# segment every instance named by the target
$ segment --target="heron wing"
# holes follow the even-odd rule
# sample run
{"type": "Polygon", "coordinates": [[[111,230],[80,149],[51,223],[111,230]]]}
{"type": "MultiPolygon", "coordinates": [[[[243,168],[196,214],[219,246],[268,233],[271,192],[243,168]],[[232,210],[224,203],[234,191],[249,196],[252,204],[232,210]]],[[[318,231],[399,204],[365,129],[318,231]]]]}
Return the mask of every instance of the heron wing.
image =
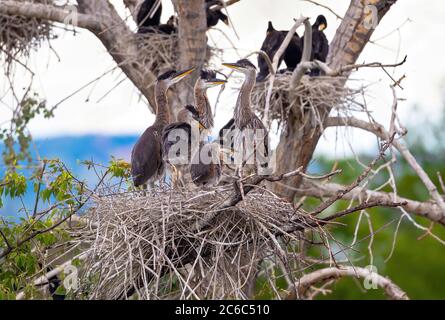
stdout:
{"type": "Polygon", "coordinates": [[[132,151],[131,166],[131,172],[135,186],[138,186],[144,184],[158,173],[163,164],[162,158],[161,141],[160,131],[153,127],[149,127],[143,134],[136,143],[132,151]]]}
{"type": "Polygon", "coordinates": [[[190,124],[183,122],[176,122],[170,124],[164,128],[162,136],[162,151],[165,159],[168,161],[168,157],[170,154],[170,150],[175,144],[181,143],[184,147],[186,143],[188,147],[187,150],[190,150],[191,140],[191,128],[190,124]]]}

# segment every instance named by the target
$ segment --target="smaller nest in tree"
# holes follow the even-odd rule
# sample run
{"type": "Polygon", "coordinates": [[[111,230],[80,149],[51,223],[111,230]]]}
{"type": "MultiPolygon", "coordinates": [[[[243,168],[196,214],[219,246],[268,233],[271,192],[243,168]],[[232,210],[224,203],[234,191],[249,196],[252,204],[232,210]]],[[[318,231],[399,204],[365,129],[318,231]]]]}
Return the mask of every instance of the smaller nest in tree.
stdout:
{"type": "Polygon", "coordinates": [[[138,44],[142,58],[140,57],[135,57],[133,63],[141,62],[144,65],[150,65],[148,69],[157,73],[168,68],[172,68],[176,64],[178,53],[178,38],[176,34],[154,33],[136,34],[138,44]]]}
{"type": "MultiPolygon", "coordinates": [[[[27,57],[32,49],[38,48],[43,41],[54,39],[56,37],[52,32],[52,24],[47,20],[19,16],[15,16],[0,14],[0,49],[5,55],[5,61],[9,64],[14,61],[23,56],[27,57]]],[[[43,4],[53,4],[53,0],[16,0],[16,2],[27,2],[43,4]]]]}
{"type": "MultiPolygon", "coordinates": [[[[141,63],[149,66],[148,70],[157,74],[171,68],[175,68],[177,65],[179,51],[178,42],[178,34],[168,34],[156,32],[152,32],[150,33],[140,33],[136,34],[138,44],[142,58],[139,56],[132,59],[131,63],[141,63]]],[[[207,54],[206,61],[209,61],[214,55],[221,55],[219,50],[213,47],[207,46],[207,54]]]]}
{"type": "Polygon", "coordinates": [[[298,240],[299,232],[314,225],[314,220],[298,212],[289,204],[261,188],[248,194],[235,206],[228,206],[226,202],[234,196],[233,187],[225,186],[217,189],[192,191],[164,190],[152,191],[146,194],[138,192],[96,198],[87,216],[91,226],[82,237],[82,242],[89,246],[88,257],[85,262],[80,291],[90,299],[114,299],[125,298],[136,292],[140,299],[243,299],[250,279],[257,273],[259,263],[275,263],[287,260],[286,254],[296,254],[288,252],[290,240],[298,240]]]}
{"type": "MultiPolygon", "coordinates": [[[[285,74],[277,74],[274,83],[270,100],[269,119],[278,121],[279,126],[285,123],[289,113],[290,112],[303,114],[309,111],[313,113],[312,119],[317,122],[313,125],[321,124],[320,111],[322,108],[331,107],[347,110],[354,104],[354,96],[360,91],[355,91],[345,86],[339,82],[339,77],[315,76],[317,77],[303,76],[300,84],[294,91],[296,99],[290,102],[290,83],[292,75],[288,73],[285,74]]],[[[253,103],[257,111],[263,116],[265,110],[267,93],[269,85],[269,79],[256,85],[253,91],[253,103]]]]}

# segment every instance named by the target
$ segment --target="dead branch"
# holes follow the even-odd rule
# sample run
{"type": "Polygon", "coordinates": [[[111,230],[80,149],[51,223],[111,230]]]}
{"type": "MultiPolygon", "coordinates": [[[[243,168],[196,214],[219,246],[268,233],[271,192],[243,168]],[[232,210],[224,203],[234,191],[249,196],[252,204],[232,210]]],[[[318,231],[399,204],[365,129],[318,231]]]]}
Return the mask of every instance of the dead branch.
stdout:
{"type": "MultiPolygon", "coordinates": [[[[104,45],[109,53],[127,76],[147,99],[151,109],[154,113],[154,94],[152,86],[156,78],[149,67],[144,65],[131,63],[132,57],[136,57],[140,56],[136,41],[133,34],[122,20],[114,8],[106,1],[101,1],[97,0],[91,1],[79,0],[78,5],[81,12],[77,14],[77,27],[84,28],[95,34],[104,45]]],[[[56,6],[7,0],[0,3],[0,14],[13,15],[17,15],[26,17],[37,18],[60,23],[73,23],[72,19],[67,19],[71,13],[70,11],[56,6]]]]}
{"type": "Polygon", "coordinates": [[[390,146],[393,141],[394,136],[389,139],[386,144],[383,145],[380,151],[378,156],[367,166],[362,174],[351,184],[344,189],[340,191],[335,195],[331,197],[327,200],[318,206],[315,210],[311,212],[311,215],[316,215],[322,212],[329,207],[338,200],[343,198],[343,196],[359,186],[362,181],[368,176],[372,169],[379,160],[383,158],[386,151],[390,146]]]}
{"type": "MultiPolygon", "coordinates": [[[[445,219],[445,203],[437,188],[424,170],[419,164],[406,145],[401,141],[394,140],[392,144],[400,153],[405,159],[424,184],[429,192],[432,198],[436,202],[437,206],[443,211],[438,218],[436,214],[434,221],[441,221],[445,219]]],[[[327,119],[326,124],[327,127],[331,126],[348,126],[358,128],[372,133],[383,140],[388,141],[389,134],[382,125],[375,122],[373,123],[368,122],[352,117],[333,117],[327,119]]]]}
{"type": "Polygon", "coordinates": [[[302,57],[301,61],[297,67],[293,72],[289,85],[289,90],[291,94],[291,97],[293,97],[293,93],[299,85],[304,74],[307,69],[306,63],[310,61],[312,53],[312,27],[308,19],[304,23],[305,27],[304,40],[302,57]]]}
{"type": "MultiPolygon", "coordinates": [[[[402,204],[401,207],[405,209],[409,213],[424,217],[441,224],[445,226],[445,218],[439,206],[434,203],[428,202],[421,202],[394,195],[384,192],[370,190],[361,187],[357,187],[343,196],[343,200],[358,200],[362,198],[368,199],[368,201],[377,202],[390,205],[394,203],[394,202],[402,204]]],[[[325,184],[309,182],[304,182],[300,189],[296,192],[301,196],[309,196],[321,198],[326,197],[331,197],[335,196],[340,192],[345,189],[345,186],[333,183],[327,183],[325,184]]]]}
{"type": "MultiPolygon", "coordinates": [[[[323,283],[334,279],[337,280],[344,277],[353,277],[357,278],[368,279],[384,290],[386,294],[390,299],[397,300],[408,300],[408,295],[389,279],[367,269],[358,267],[342,266],[338,268],[329,268],[321,269],[305,275],[294,284],[298,291],[300,297],[304,296],[310,288],[318,283],[323,283]]],[[[295,295],[289,293],[287,299],[296,299],[295,295]]]]}
{"type": "Polygon", "coordinates": [[[312,0],[303,0],[301,1],[305,1],[320,7],[325,9],[332,13],[332,14],[336,16],[337,19],[342,20],[344,19],[331,8],[328,6],[321,4],[316,1],[312,0]]]}

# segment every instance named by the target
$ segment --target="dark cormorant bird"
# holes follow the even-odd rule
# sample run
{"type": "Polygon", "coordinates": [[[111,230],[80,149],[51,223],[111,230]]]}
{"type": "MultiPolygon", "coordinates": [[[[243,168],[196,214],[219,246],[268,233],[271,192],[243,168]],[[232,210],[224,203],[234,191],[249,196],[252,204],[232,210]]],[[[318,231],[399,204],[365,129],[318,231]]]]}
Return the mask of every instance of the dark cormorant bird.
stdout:
{"type": "MultiPolygon", "coordinates": [[[[327,20],[323,15],[319,15],[316,20],[312,27],[312,48],[311,61],[316,60],[323,61],[321,62],[326,62],[329,50],[329,43],[323,31],[327,28],[327,20]]],[[[317,68],[317,70],[312,70],[310,74],[312,76],[316,76],[320,74],[320,72],[317,68]]],[[[304,36],[302,40],[304,42],[304,36]]]]}
{"type": "Polygon", "coordinates": [[[159,26],[155,29],[161,33],[168,34],[170,35],[171,34],[177,33],[177,17],[173,15],[172,15],[167,22],[167,23],[159,25],[159,26]]]}
{"type": "Polygon", "coordinates": [[[137,15],[138,32],[139,34],[154,33],[172,34],[177,32],[177,19],[173,14],[166,23],[162,24],[160,22],[162,11],[162,5],[160,0],[159,5],[157,9],[153,8],[156,4],[157,0],[145,0],[141,5],[139,11],[137,15]],[[152,18],[148,17],[152,9],[156,10],[152,18]]]}
{"type": "Polygon", "coordinates": [[[153,186],[154,182],[163,177],[164,171],[164,163],[162,157],[162,153],[161,140],[164,127],[170,123],[170,114],[167,97],[167,91],[170,86],[178,82],[193,72],[195,68],[191,68],[183,71],[178,72],[174,70],[169,70],[158,77],[155,87],[156,117],[154,124],[148,128],[146,130],[136,143],[132,151],[131,160],[131,173],[135,187],[146,186],[147,183],[153,186]]]}
{"type": "Polygon", "coordinates": [[[210,28],[217,25],[217,24],[220,20],[226,24],[227,25],[229,24],[229,20],[227,15],[224,14],[221,10],[222,9],[215,10],[211,10],[211,7],[218,4],[222,4],[220,0],[206,0],[206,6],[207,24],[207,28],[210,28]]]}
{"type": "MultiPolygon", "coordinates": [[[[288,32],[289,31],[277,31],[273,26],[272,22],[269,21],[265,40],[264,40],[260,50],[264,51],[267,54],[271,61],[273,60],[275,54],[278,50],[283,42],[288,32]]],[[[302,43],[300,38],[296,32],[292,38],[290,42],[283,55],[281,56],[277,67],[279,68],[283,60],[284,60],[289,70],[294,70],[297,65],[301,60],[302,52],[302,43]]],[[[257,78],[257,81],[263,81],[268,75],[270,71],[268,66],[264,58],[260,54],[258,57],[258,64],[260,71],[257,78]]]]}
{"type": "Polygon", "coordinates": [[[289,71],[293,71],[301,61],[302,57],[302,52],[303,44],[302,40],[297,33],[295,33],[292,38],[289,44],[284,53],[284,60],[289,71]]]}
{"type": "Polygon", "coordinates": [[[154,5],[156,4],[157,0],[145,0],[140,6],[136,19],[137,24],[139,29],[138,32],[143,33],[148,32],[148,28],[159,26],[162,12],[162,4],[160,1],[158,7],[151,18],[149,15],[154,5]]]}

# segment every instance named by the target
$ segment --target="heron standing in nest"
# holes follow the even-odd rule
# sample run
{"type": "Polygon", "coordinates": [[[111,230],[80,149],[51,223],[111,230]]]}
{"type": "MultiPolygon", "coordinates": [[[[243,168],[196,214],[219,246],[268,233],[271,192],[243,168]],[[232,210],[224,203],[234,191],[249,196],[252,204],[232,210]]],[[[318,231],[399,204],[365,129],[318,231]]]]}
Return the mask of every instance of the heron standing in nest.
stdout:
{"type": "Polygon", "coordinates": [[[239,156],[235,163],[238,165],[238,175],[242,179],[242,167],[253,157],[255,172],[258,173],[258,163],[262,167],[267,164],[265,160],[269,153],[268,132],[263,123],[253,111],[251,107],[251,94],[256,82],[256,68],[248,59],[242,59],[235,63],[223,63],[223,65],[232,69],[245,75],[245,79],[242,85],[236,104],[234,111],[233,123],[235,130],[234,147],[238,155],[241,153],[241,160],[239,156]]]}
{"type": "Polygon", "coordinates": [[[196,68],[193,68],[178,72],[174,70],[170,70],[159,76],[155,85],[156,118],[154,124],[148,128],[137,141],[132,151],[131,160],[131,173],[135,187],[141,187],[146,188],[147,183],[153,187],[155,182],[164,176],[164,163],[162,157],[162,153],[161,140],[164,127],[170,123],[170,113],[167,96],[168,87],[178,82],[193,72],[196,68]]]}
{"type": "MultiPolygon", "coordinates": [[[[194,88],[194,95],[196,107],[191,106],[187,106],[178,113],[178,121],[169,125],[164,129],[162,139],[163,152],[165,161],[172,167],[174,173],[173,182],[173,186],[186,186],[183,178],[184,174],[189,168],[191,158],[191,154],[198,154],[203,143],[203,139],[207,142],[207,137],[214,124],[214,120],[207,94],[207,89],[226,83],[226,81],[216,78],[216,72],[209,70],[202,70],[200,76],[196,82],[194,88]],[[199,126],[199,130],[195,130],[191,125],[196,122],[199,126]],[[193,143],[199,141],[198,149],[193,143]],[[176,148],[172,149],[173,145],[176,148]]],[[[198,169],[202,169],[193,165],[193,173],[198,169]]]]}

